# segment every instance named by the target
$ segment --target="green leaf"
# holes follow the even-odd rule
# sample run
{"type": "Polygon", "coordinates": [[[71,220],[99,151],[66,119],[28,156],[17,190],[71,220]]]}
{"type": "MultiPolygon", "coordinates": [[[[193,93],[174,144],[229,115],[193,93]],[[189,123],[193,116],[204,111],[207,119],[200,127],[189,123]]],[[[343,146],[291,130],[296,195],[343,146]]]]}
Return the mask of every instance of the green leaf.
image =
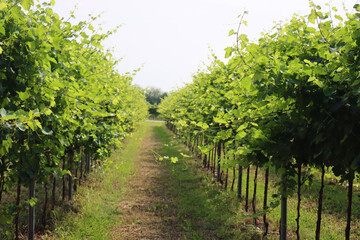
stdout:
{"type": "Polygon", "coordinates": [[[359,11],[360,11],[360,4],[356,4],[352,7],[355,9],[359,11]]]}
{"type": "Polygon", "coordinates": [[[30,128],[30,129],[34,131],[36,126],[35,125],[33,122],[29,121],[28,120],[27,124],[30,128]]]}
{"type": "Polygon", "coordinates": [[[33,0],[22,0],[21,5],[24,9],[28,11],[28,9],[29,11],[31,7],[34,3],[33,0]]]}
{"type": "Polygon", "coordinates": [[[250,124],[256,127],[260,126],[258,124],[254,122],[250,122],[250,124]]]}
{"type": "Polygon", "coordinates": [[[26,92],[18,92],[19,98],[23,101],[24,101],[30,97],[31,96],[29,92],[25,91],[26,92]]]}
{"type": "Polygon", "coordinates": [[[335,18],[341,21],[343,21],[343,18],[339,15],[335,15],[335,18]]]}
{"type": "Polygon", "coordinates": [[[317,17],[316,11],[317,10],[313,9],[312,8],[311,13],[308,18],[308,20],[311,22],[309,23],[315,24],[315,21],[317,17]]]}
{"type": "Polygon", "coordinates": [[[246,90],[250,91],[251,90],[252,80],[252,76],[254,75],[249,75],[251,76],[246,77],[242,80],[242,84],[246,89],[246,90]]]}
{"type": "Polygon", "coordinates": [[[252,135],[254,139],[266,139],[266,138],[262,132],[261,130],[256,129],[253,131],[253,135],[252,135]]]}
{"type": "Polygon", "coordinates": [[[242,131],[248,127],[248,123],[243,123],[245,124],[240,125],[238,129],[236,130],[237,132],[242,131]]]}
{"type": "Polygon", "coordinates": [[[207,123],[200,122],[196,124],[204,130],[207,130],[209,127],[207,123]]]}
{"type": "Polygon", "coordinates": [[[236,135],[237,139],[241,139],[245,137],[247,134],[245,131],[239,131],[236,135]]]}
{"type": "Polygon", "coordinates": [[[186,127],[188,126],[187,122],[183,120],[180,120],[179,123],[181,126],[186,127]]]}
{"type": "Polygon", "coordinates": [[[0,11],[1,11],[7,7],[7,3],[5,2],[1,2],[0,5],[0,11]]]}
{"type": "Polygon", "coordinates": [[[6,116],[6,111],[3,107],[2,109],[1,107],[0,112],[1,117],[5,118],[7,115],[6,116]]]}
{"type": "Polygon", "coordinates": [[[214,119],[214,122],[222,124],[227,124],[226,120],[222,118],[216,117],[212,118],[214,119]]]}
{"type": "Polygon", "coordinates": [[[322,81],[315,79],[317,80],[315,80],[312,82],[318,86],[318,87],[322,88],[323,86],[323,82],[320,82],[322,81]]]}
{"type": "Polygon", "coordinates": [[[16,127],[22,131],[26,131],[27,128],[26,127],[23,123],[18,121],[18,122],[15,123],[16,127]]]}
{"type": "Polygon", "coordinates": [[[7,139],[2,141],[2,145],[5,149],[7,153],[8,151],[11,147],[12,146],[12,142],[13,142],[11,138],[7,139]]]}
{"type": "Polygon", "coordinates": [[[308,82],[312,82],[317,79],[316,78],[316,77],[310,77],[308,80],[308,82]]]}
{"type": "Polygon", "coordinates": [[[304,59],[304,62],[310,65],[312,65],[312,62],[306,59],[304,59]]]}
{"type": "Polygon", "coordinates": [[[42,110],[45,115],[51,115],[53,112],[48,108],[46,108],[42,110]]]}
{"type": "Polygon", "coordinates": [[[175,164],[176,163],[177,163],[179,159],[176,157],[172,157],[171,156],[170,161],[175,164]]]}
{"type": "Polygon", "coordinates": [[[71,176],[71,172],[68,170],[59,169],[54,171],[54,176],[56,180],[58,180],[62,178],[63,176],[67,174],[71,176]]]}
{"type": "Polygon", "coordinates": [[[88,38],[88,36],[85,32],[81,32],[80,34],[84,39],[88,38]]]}
{"type": "Polygon", "coordinates": [[[57,64],[57,63],[56,59],[53,58],[48,55],[46,57],[49,61],[54,63],[57,64]]]}
{"type": "Polygon", "coordinates": [[[11,12],[13,17],[17,19],[22,19],[23,17],[23,12],[20,6],[16,5],[12,7],[12,12],[11,12]]]}
{"type": "Polygon", "coordinates": [[[232,28],[229,32],[228,36],[231,36],[236,33],[234,31],[232,28]]]}
{"type": "Polygon", "coordinates": [[[33,197],[32,198],[28,200],[29,205],[32,207],[34,207],[36,205],[37,199],[38,198],[33,197]]]}
{"type": "Polygon", "coordinates": [[[249,41],[248,36],[246,34],[242,34],[239,36],[239,40],[241,40],[243,44],[247,44],[249,41]]]}
{"type": "Polygon", "coordinates": [[[42,133],[45,135],[52,135],[53,133],[54,132],[46,127],[45,127],[43,128],[42,129],[42,133]]]}
{"type": "Polygon", "coordinates": [[[42,129],[42,126],[40,122],[36,119],[35,118],[34,122],[38,128],[42,129]]]}
{"type": "Polygon", "coordinates": [[[228,58],[232,55],[233,49],[232,47],[228,47],[226,48],[225,49],[225,58],[228,58]]]}

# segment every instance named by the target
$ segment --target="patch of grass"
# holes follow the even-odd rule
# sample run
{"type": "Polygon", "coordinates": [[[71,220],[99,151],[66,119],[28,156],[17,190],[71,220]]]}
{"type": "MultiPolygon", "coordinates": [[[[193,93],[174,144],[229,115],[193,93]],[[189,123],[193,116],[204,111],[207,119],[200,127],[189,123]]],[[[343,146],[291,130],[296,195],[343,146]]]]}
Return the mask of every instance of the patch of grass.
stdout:
{"type": "Polygon", "coordinates": [[[235,198],[227,192],[221,190],[207,173],[201,170],[201,164],[200,160],[196,161],[193,157],[188,158],[181,155],[181,153],[189,154],[182,144],[163,126],[158,126],[153,128],[163,144],[160,150],[161,155],[172,157],[176,157],[180,160],[176,163],[166,162],[170,167],[171,171],[171,181],[169,184],[169,193],[177,195],[176,202],[178,216],[181,225],[188,239],[260,239],[259,233],[254,227],[232,220],[236,219],[238,204],[235,198]]]}
{"type": "MultiPolygon", "coordinates": [[[[175,164],[170,164],[173,174],[173,191],[178,191],[179,197],[178,207],[180,216],[183,220],[183,227],[188,233],[189,239],[212,239],[208,236],[214,233],[217,238],[228,239],[261,239],[263,225],[262,217],[258,217],[258,225],[254,227],[252,216],[252,201],[254,185],[254,167],[251,171],[249,189],[249,213],[244,212],[244,201],[239,205],[236,199],[236,192],[226,191],[216,186],[212,174],[201,171],[201,160],[195,162],[191,159],[183,158],[178,151],[191,155],[185,149],[183,145],[168,132],[159,126],[156,130],[166,144],[162,147],[162,155],[179,157],[179,162],[175,164]]],[[[334,184],[328,179],[324,191],[324,195],[321,232],[321,239],[344,239],[344,232],[346,223],[347,193],[346,187],[334,184]]],[[[319,176],[315,176],[312,184],[302,188],[302,200],[300,224],[300,234],[302,239],[314,239],[317,216],[317,202],[320,185],[319,176]]],[[[359,189],[354,187],[352,227],[352,239],[360,239],[360,226],[359,222],[360,200],[359,189]]],[[[288,239],[295,239],[297,198],[296,193],[288,199],[288,239]]],[[[278,239],[280,212],[280,205],[267,214],[268,221],[270,221],[269,234],[265,239],[278,239]]],[[[257,196],[256,207],[257,211],[261,211],[263,207],[264,186],[265,170],[259,169],[257,184],[257,196]]],[[[268,198],[268,203],[279,200],[278,198],[273,199],[271,196],[278,193],[275,184],[278,179],[274,171],[271,171],[268,198]]],[[[246,169],[244,169],[242,186],[243,192],[243,199],[245,198],[246,178],[246,169]]],[[[229,168],[229,184],[232,179],[232,172],[229,168]]],[[[237,179],[233,188],[237,190],[237,179]]]]}
{"type": "Polygon", "coordinates": [[[134,160],[141,143],[141,139],[144,138],[147,126],[146,124],[142,124],[127,140],[122,149],[116,150],[107,162],[107,167],[98,170],[91,173],[86,186],[80,187],[76,196],[73,202],[78,208],[78,212],[70,212],[58,220],[54,232],[44,237],[46,239],[77,239],[107,239],[111,238],[109,228],[119,221],[119,216],[122,214],[118,207],[118,203],[123,198],[124,184],[129,178],[134,166],[134,160]]]}
{"type": "MultiPolygon", "coordinates": [[[[327,180],[324,191],[324,196],[322,216],[321,233],[321,239],[344,239],[346,222],[347,196],[347,192],[346,188],[340,185],[335,185],[327,180]]],[[[300,227],[300,235],[302,239],[315,239],[315,230],[317,218],[317,208],[318,194],[320,187],[320,183],[319,176],[315,176],[312,184],[302,188],[302,193],[300,227]]],[[[288,235],[290,239],[295,238],[297,210],[297,195],[294,193],[288,200],[288,235]]],[[[359,191],[355,190],[353,200],[352,233],[352,239],[360,239],[359,211],[360,203],[359,191]]],[[[278,235],[280,215],[280,205],[267,214],[268,221],[270,221],[269,230],[272,232],[268,239],[278,239],[278,235]]],[[[257,196],[256,207],[257,211],[261,210],[263,206],[264,187],[265,177],[265,170],[259,169],[257,184],[257,196]]],[[[268,202],[280,200],[276,198],[274,200],[270,195],[278,193],[275,183],[279,180],[274,171],[271,171],[270,178],[268,198],[268,202]]],[[[254,184],[254,169],[253,167],[250,174],[249,191],[249,215],[252,215],[252,207],[251,203],[253,194],[254,184]]],[[[242,186],[243,192],[243,199],[245,198],[246,178],[246,169],[244,169],[242,186]]],[[[262,218],[260,217],[258,222],[260,227],[262,227],[262,218]]],[[[237,189],[237,181],[234,188],[237,189]]],[[[245,204],[243,200],[242,207],[245,204]]]]}

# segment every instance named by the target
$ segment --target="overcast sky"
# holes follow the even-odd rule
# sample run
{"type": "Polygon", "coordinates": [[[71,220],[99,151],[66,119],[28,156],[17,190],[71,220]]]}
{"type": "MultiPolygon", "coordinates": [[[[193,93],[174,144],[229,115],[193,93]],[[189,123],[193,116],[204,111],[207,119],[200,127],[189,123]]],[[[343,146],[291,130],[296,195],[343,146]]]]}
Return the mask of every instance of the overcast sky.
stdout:
{"type": "MultiPolygon", "coordinates": [[[[104,42],[105,47],[113,49],[115,58],[123,58],[118,67],[120,74],[142,67],[134,78],[134,83],[144,87],[155,87],[160,88],[164,91],[170,91],[182,86],[187,82],[191,82],[191,77],[203,63],[207,63],[210,55],[210,48],[218,57],[223,58],[225,48],[233,45],[235,41],[234,37],[228,37],[228,32],[232,29],[236,29],[239,21],[237,17],[245,11],[249,11],[245,19],[248,23],[248,27],[242,27],[241,32],[247,34],[252,40],[256,40],[262,32],[266,32],[274,26],[274,22],[284,21],[291,18],[294,13],[304,15],[310,13],[308,0],[74,0],[57,0],[54,9],[59,15],[67,18],[76,3],[78,9],[74,12],[78,20],[87,20],[89,14],[97,15],[102,14],[101,18],[96,23],[102,24],[104,29],[112,29],[118,25],[122,25],[118,32],[104,42]]],[[[342,9],[342,0],[332,0],[331,5],[342,9]]],[[[354,0],[346,0],[346,5],[349,10],[358,1],[354,0]]],[[[316,3],[321,3],[326,1],[317,0],[316,3]]]]}

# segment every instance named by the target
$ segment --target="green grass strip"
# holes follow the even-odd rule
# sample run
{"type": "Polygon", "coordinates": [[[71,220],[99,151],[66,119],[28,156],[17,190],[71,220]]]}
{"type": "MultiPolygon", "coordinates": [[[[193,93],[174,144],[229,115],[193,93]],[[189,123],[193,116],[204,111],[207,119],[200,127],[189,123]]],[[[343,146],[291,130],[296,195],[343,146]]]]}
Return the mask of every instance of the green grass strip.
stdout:
{"type": "Polygon", "coordinates": [[[129,178],[134,166],[134,161],[139,148],[149,126],[145,122],[127,139],[122,149],[116,150],[107,162],[107,166],[103,169],[95,171],[91,174],[86,186],[82,186],[78,191],[73,203],[78,210],[73,212],[69,212],[68,215],[62,218],[63,220],[59,221],[54,232],[50,238],[73,240],[86,239],[107,239],[111,238],[111,234],[109,228],[114,225],[119,221],[121,213],[118,208],[119,203],[123,197],[125,183],[129,178]]]}
{"type": "Polygon", "coordinates": [[[175,200],[177,208],[179,223],[185,232],[186,239],[259,239],[259,233],[255,228],[237,220],[238,202],[232,193],[224,191],[215,184],[213,177],[201,169],[201,160],[190,157],[186,157],[189,153],[182,143],[177,139],[163,126],[155,126],[154,131],[160,138],[163,146],[158,150],[162,156],[176,157],[180,160],[173,164],[170,160],[167,162],[170,167],[171,175],[171,179],[169,183],[169,189],[170,195],[176,196],[175,200]]]}

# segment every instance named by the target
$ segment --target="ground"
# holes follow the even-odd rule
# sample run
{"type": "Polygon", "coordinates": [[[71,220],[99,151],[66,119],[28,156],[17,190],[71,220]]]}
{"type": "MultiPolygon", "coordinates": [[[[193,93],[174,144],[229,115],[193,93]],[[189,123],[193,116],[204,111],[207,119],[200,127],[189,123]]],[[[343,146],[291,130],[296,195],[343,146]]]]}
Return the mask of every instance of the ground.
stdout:
{"type": "MultiPolygon", "coordinates": [[[[72,204],[76,209],[57,221],[54,231],[46,235],[41,239],[64,239],[68,240],[89,239],[195,239],[249,239],[253,240],[262,239],[263,229],[262,216],[259,217],[255,227],[251,205],[254,187],[254,167],[250,170],[249,192],[250,212],[244,212],[244,201],[240,202],[235,192],[217,182],[211,172],[202,167],[202,160],[191,154],[178,137],[174,136],[165,126],[163,122],[149,121],[140,126],[124,143],[121,149],[114,152],[105,170],[98,169],[93,172],[93,177],[89,178],[82,188],[77,192],[76,199],[72,204]],[[177,159],[176,163],[172,162],[171,158],[177,159]]],[[[325,189],[326,202],[324,206],[322,226],[322,239],[343,239],[345,219],[346,204],[340,208],[341,202],[346,202],[346,189],[339,185],[335,186],[328,184],[325,189]]],[[[303,188],[303,200],[300,228],[301,239],[314,239],[314,227],[316,223],[316,212],[317,194],[319,187],[318,181],[315,177],[312,184],[303,188]]],[[[269,234],[265,239],[278,239],[280,208],[279,205],[266,214],[270,223],[269,234]]],[[[295,236],[296,194],[288,200],[288,237],[292,240],[295,236]]],[[[264,188],[264,169],[259,169],[257,181],[256,208],[259,212],[262,208],[264,188]]],[[[359,239],[359,195],[357,191],[354,199],[352,239],[359,239]]],[[[279,198],[269,197],[278,192],[275,184],[277,180],[276,173],[272,169],[270,178],[268,203],[273,202],[279,198]]],[[[243,192],[243,200],[246,182],[244,173],[242,184],[243,192]]],[[[232,171],[229,171],[229,185],[233,178],[232,171]]],[[[233,189],[237,189],[237,180],[233,189]]]]}
{"type": "Polygon", "coordinates": [[[113,239],[183,239],[183,235],[182,230],[178,223],[177,215],[173,197],[167,190],[170,179],[169,168],[162,162],[158,161],[153,153],[154,149],[161,148],[161,141],[151,130],[142,141],[141,146],[135,160],[135,167],[131,178],[128,183],[128,187],[125,193],[125,199],[119,203],[119,209],[123,212],[120,226],[115,226],[110,229],[113,234],[113,239]]]}

